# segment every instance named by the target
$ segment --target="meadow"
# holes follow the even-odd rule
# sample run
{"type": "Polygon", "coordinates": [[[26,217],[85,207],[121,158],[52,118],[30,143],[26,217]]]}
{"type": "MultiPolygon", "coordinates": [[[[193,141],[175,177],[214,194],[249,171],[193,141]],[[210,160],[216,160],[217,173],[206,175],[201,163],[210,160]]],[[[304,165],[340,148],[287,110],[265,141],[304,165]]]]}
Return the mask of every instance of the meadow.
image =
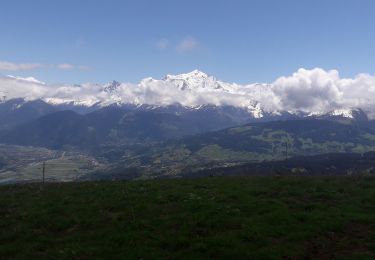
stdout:
{"type": "Polygon", "coordinates": [[[31,259],[91,259],[95,258],[128,259],[197,259],[202,258],[229,259],[373,259],[375,255],[375,178],[363,176],[339,177],[304,177],[290,176],[254,177],[217,177],[159,180],[104,182],[49,183],[20,184],[0,186],[0,255],[2,259],[31,259]]]}

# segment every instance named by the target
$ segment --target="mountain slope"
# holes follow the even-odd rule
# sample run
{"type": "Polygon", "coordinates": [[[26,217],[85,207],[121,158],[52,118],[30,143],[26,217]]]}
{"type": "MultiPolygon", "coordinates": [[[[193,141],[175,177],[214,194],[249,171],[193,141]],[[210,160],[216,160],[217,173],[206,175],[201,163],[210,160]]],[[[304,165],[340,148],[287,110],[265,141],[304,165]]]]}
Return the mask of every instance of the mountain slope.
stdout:
{"type": "Polygon", "coordinates": [[[60,111],[40,118],[34,121],[16,127],[1,136],[0,139],[1,143],[11,144],[57,148],[61,148],[65,145],[76,145],[78,144],[87,145],[95,142],[95,138],[90,131],[88,120],[83,116],[71,111],[60,111]]]}
{"type": "Polygon", "coordinates": [[[250,152],[269,151],[274,145],[274,155],[279,156],[278,152],[283,152],[283,146],[287,141],[289,145],[289,153],[292,154],[304,148],[304,153],[313,152],[315,143],[327,144],[326,149],[351,149],[357,145],[366,145],[371,143],[372,135],[375,135],[375,129],[362,125],[353,124],[349,125],[325,120],[293,120],[289,121],[278,121],[262,123],[249,124],[220,131],[183,138],[173,143],[177,145],[184,145],[193,151],[197,151],[208,145],[218,145],[225,149],[230,149],[234,151],[246,151],[250,152]],[[340,145],[345,143],[349,144],[348,147],[340,145]],[[282,149],[282,151],[275,151],[278,149],[282,149]]]}
{"type": "Polygon", "coordinates": [[[32,121],[40,117],[57,111],[57,109],[51,105],[41,100],[27,101],[20,99],[14,99],[0,103],[0,131],[4,130],[9,129],[17,125],[32,121]]]}
{"type": "Polygon", "coordinates": [[[234,166],[214,168],[215,169],[207,169],[195,172],[186,172],[182,175],[186,177],[219,176],[230,176],[253,175],[279,175],[318,176],[340,176],[360,174],[375,175],[375,152],[369,152],[364,154],[352,153],[324,154],[312,156],[308,156],[291,158],[287,160],[266,162],[250,163],[234,166]]]}
{"type": "Polygon", "coordinates": [[[206,168],[234,165],[249,162],[253,162],[277,160],[283,160],[287,157],[314,155],[326,153],[336,153],[349,152],[362,153],[375,150],[375,128],[367,124],[344,124],[336,122],[321,120],[291,120],[249,124],[218,131],[186,137],[176,140],[171,140],[161,145],[154,146],[146,151],[142,150],[138,153],[129,153],[119,161],[115,167],[119,170],[129,165],[146,169],[147,174],[162,175],[179,174],[185,171],[193,171],[206,168]]]}
{"type": "Polygon", "coordinates": [[[144,143],[155,142],[220,129],[238,124],[237,120],[232,118],[223,110],[219,113],[215,110],[209,108],[202,110],[185,110],[180,114],[166,113],[156,110],[130,110],[115,106],[110,106],[95,111],[85,115],[81,115],[72,111],[61,111],[44,116],[33,121],[13,128],[0,136],[0,142],[10,144],[40,146],[52,148],[61,148],[67,145],[74,146],[81,149],[91,149],[96,146],[105,144],[128,145],[136,143],[144,143]]]}

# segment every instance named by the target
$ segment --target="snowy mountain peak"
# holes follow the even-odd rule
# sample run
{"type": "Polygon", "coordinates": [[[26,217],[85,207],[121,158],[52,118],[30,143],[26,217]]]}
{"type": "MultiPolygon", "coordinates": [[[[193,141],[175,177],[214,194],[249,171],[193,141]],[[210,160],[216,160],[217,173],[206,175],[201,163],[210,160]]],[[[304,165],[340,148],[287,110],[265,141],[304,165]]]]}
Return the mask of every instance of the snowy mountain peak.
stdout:
{"type": "Polygon", "coordinates": [[[221,87],[220,83],[216,80],[216,78],[198,70],[194,70],[190,72],[182,74],[174,75],[166,75],[163,79],[165,82],[174,84],[175,85],[181,90],[185,90],[190,89],[188,90],[210,89],[220,89],[221,87]]]}
{"type": "Polygon", "coordinates": [[[350,119],[365,120],[365,121],[367,120],[367,116],[366,115],[361,109],[357,108],[348,108],[346,109],[337,109],[332,111],[328,113],[328,115],[336,117],[341,117],[350,119]]]}
{"type": "Polygon", "coordinates": [[[112,105],[129,105],[163,107],[174,105],[191,108],[198,108],[206,105],[218,107],[227,106],[246,110],[255,118],[263,118],[269,115],[289,115],[318,117],[355,118],[375,118],[375,110],[373,106],[373,94],[371,86],[375,86],[375,77],[356,80],[362,84],[369,82],[361,91],[367,94],[365,98],[358,96],[354,97],[348,80],[336,80],[336,83],[324,84],[319,80],[296,80],[283,77],[270,84],[263,84],[257,83],[245,85],[221,81],[197,69],[187,73],[174,75],[168,75],[161,79],[145,78],[139,84],[122,83],[115,81],[105,84],[96,84],[86,83],[79,85],[65,84],[55,85],[47,84],[33,78],[23,78],[11,76],[0,76],[0,103],[11,99],[20,98],[29,101],[40,99],[52,105],[61,105],[95,107],[102,107],[112,105]],[[338,109],[334,110],[331,104],[336,104],[338,109]],[[311,96],[308,103],[303,100],[311,96]],[[304,85],[304,84],[317,84],[317,86],[304,85]],[[364,110],[353,109],[353,107],[358,107],[364,110]],[[321,97],[328,97],[328,103],[326,99],[321,97]]]}
{"type": "Polygon", "coordinates": [[[112,82],[105,85],[104,90],[104,91],[108,93],[112,93],[112,92],[116,91],[121,84],[120,82],[113,80],[112,82]]]}
{"type": "Polygon", "coordinates": [[[335,109],[328,112],[313,112],[308,114],[307,117],[313,117],[326,119],[324,118],[340,118],[353,120],[362,121],[367,121],[368,119],[366,113],[362,110],[358,108],[343,108],[339,109],[335,109]]]}
{"type": "Polygon", "coordinates": [[[354,110],[349,108],[350,109],[336,109],[328,113],[331,116],[339,116],[347,118],[354,118],[354,110]]]}
{"type": "Polygon", "coordinates": [[[164,78],[164,80],[172,79],[187,80],[193,80],[191,79],[200,80],[208,79],[209,75],[203,72],[196,69],[196,70],[191,71],[191,72],[174,75],[167,74],[164,78]]]}

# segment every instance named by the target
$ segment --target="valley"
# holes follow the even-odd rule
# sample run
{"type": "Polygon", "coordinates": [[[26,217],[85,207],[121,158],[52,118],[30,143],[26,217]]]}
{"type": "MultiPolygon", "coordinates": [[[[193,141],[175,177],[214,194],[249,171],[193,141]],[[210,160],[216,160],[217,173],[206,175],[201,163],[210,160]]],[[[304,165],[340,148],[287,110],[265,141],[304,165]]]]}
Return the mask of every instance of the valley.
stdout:
{"type": "Polygon", "coordinates": [[[42,162],[46,162],[49,181],[72,181],[110,179],[136,179],[177,178],[213,169],[261,163],[270,166],[274,163],[297,157],[306,157],[327,154],[363,154],[375,151],[375,123],[370,112],[354,107],[345,107],[306,111],[300,110],[271,109],[268,99],[275,98],[277,87],[271,84],[258,84],[242,85],[226,83],[198,70],[177,75],[168,75],[159,80],[147,78],[135,86],[114,81],[107,84],[62,86],[50,86],[34,80],[11,77],[6,80],[22,88],[38,90],[39,96],[11,96],[12,90],[0,101],[0,182],[39,181],[42,162]],[[172,103],[169,94],[175,94],[176,98],[172,103]],[[77,93],[73,98],[69,91],[77,93]]]}
{"type": "Polygon", "coordinates": [[[151,260],[155,259],[298,260],[375,259],[375,0],[348,1],[212,0],[102,0],[88,1],[66,0],[1,0],[0,45],[0,259],[61,259],[84,260],[108,259],[151,260]]]}
{"type": "Polygon", "coordinates": [[[43,161],[46,166],[45,170],[46,176],[46,181],[51,182],[57,181],[61,182],[70,181],[76,181],[80,178],[97,170],[103,167],[94,157],[86,155],[82,153],[67,151],[50,150],[45,148],[30,147],[20,146],[0,145],[0,184],[30,182],[42,182],[42,173],[43,161]]]}
{"type": "MultiPolygon", "coordinates": [[[[105,111],[106,118],[114,112],[119,115],[103,125],[91,121],[91,136],[87,134],[86,126],[78,127],[83,121],[80,116],[70,131],[68,127],[70,123],[67,119],[48,122],[49,116],[39,119],[44,124],[32,123],[11,132],[15,139],[3,139],[14,144],[2,145],[0,161],[1,165],[0,180],[5,183],[24,181],[39,181],[41,176],[41,166],[44,160],[47,166],[47,181],[72,181],[110,179],[139,179],[172,178],[197,175],[201,172],[218,169],[228,169],[248,164],[257,165],[261,162],[263,170],[259,174],[275,173],[272,169],[278,164],[277,169],[292,173],[291,169],[285,171],[285,161],[304,156],[294,168],[305,169],[310,157],[328,154],[336,154],[341,157],[368,154],[375,150],[375,129],[372,122],[342,122],[314,119],[279,121],[252,123],[219,130],[175,137],[164,130],[167,123],[181,122],[175,116],[173,121],[166,121],[164,115],[152,116],[151,111],[147,117],[140,116],[134,117],[134,112],[130,112],[131,118],[130,124],[123,118],[130,118],[126,111],[109,109],[105,111]],[[48,134],[43,131],[45,125],[49,125],[48,134]],[[161,119],[152,121],[150,118],[161,119]],[[122,133],[114,135],[115,131],[122,133]]],[[[335,171],[337,175],[346,174],[350,168],[352,173],[373,172],[371,163],[365,168],[359,167],[354,160],[351,165],[347,165],[348,169],[342,169],[342,173],[335,171]]],[[[180,128],[187,130],[184,124],[176,124],[172,133],[181,133],[180,128]]],[[[339,167],[333,159],[330,167],[339,167]]]]}

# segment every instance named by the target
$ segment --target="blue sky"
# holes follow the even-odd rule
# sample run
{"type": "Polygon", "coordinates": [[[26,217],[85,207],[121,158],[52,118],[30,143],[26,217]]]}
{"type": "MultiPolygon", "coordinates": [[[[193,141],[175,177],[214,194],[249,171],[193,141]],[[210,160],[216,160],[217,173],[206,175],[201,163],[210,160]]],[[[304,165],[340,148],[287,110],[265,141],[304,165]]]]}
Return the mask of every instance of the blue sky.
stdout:
{"type": "Polygon", "coordinates": [[[114,79],[125,82],[137,82],[141,79],[149,76],[160,78],[167,74],[181,73],[199,69],[226,81],[242,83],[257,82],[272,82],[279,76],[291,74],[299,68],[311,68],[338,69],[342,77],[351,77],[359,73],[375,74],[375,1],[369,0],[187,0],[136,0],[132,1],[98,0],[2,0],[0,4],[0,74],[5,75],[32,76],[50,83],[70,83],[93,82],[103,83],[114,79]]]}

